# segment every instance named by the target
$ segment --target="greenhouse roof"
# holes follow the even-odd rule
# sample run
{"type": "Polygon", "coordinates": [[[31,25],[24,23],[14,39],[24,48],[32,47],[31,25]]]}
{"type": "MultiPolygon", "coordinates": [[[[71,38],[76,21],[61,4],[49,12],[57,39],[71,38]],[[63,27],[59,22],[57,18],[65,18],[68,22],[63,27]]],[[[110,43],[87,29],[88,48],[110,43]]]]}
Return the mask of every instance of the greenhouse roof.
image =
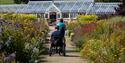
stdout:
{"type": "Polygon", "coordinates": [[[0,13],[14,13],[19,10],[24,8],[26,5],[22,4],[24,5],[20,4],[22,5],[0,5],[0,13]]]}
{"type": "Polygon", "coordinates": [[[55,12],[63,12],[61,13],[70,12],[77,12],[89,14],[109,14],[109,13],[113,14],[115,13],[115,9],[114,8],[119,6],[117,5],[121,3],[95,3],[91,2],[88,0],[90,2],[80,1],[53,1],[55,2],[49,1],[31,1],[27,4],[13,5],[0,5],[0,13],[40,13],[55,12]]]}

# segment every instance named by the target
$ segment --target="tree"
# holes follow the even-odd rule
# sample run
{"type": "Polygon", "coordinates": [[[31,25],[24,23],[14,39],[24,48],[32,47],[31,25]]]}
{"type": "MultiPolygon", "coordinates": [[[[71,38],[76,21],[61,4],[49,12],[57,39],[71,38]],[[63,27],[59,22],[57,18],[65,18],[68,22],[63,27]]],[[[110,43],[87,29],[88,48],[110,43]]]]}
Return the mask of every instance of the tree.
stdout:
{"type": "Polygon", "coordinates": [[[95,0],[95,2],[119,2],[119,0],[95,0]]]}
{"type": "Polygon", "coordinates": [[[14,3],[19,4],[21,3],[21,0],[14,0],[14,3]]]}
{"type": "Polygon", "coordinates": [[[29,1],[30,0],[20,0],[24,3],[27,4],[29,1]]]}
{"type": "Polygon", "coordinates": [[[17,4],[25,3],[26,4],[30,1],[28,0],[15,0],[13,1],[17,4]]]}
{"type": "Polygon", "coordinates": [[[115,8],[117,16],[118,15],[120,15],[125,16],[125,0],[122,0],[122,4],[118,5],[120,7],[116,8],[115,8]]]}

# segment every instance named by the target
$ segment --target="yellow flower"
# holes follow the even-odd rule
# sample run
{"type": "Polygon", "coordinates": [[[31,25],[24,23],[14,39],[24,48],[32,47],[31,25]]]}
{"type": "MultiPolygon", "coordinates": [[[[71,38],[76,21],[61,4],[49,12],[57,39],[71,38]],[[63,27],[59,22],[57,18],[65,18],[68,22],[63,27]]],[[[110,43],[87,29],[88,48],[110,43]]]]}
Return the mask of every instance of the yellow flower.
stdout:
{"type": "Polygon", "coordinates": [[[124,48],[122,48],[121,47],[120,52],[123,52],[125,50],[125,46],[124,48]]]}

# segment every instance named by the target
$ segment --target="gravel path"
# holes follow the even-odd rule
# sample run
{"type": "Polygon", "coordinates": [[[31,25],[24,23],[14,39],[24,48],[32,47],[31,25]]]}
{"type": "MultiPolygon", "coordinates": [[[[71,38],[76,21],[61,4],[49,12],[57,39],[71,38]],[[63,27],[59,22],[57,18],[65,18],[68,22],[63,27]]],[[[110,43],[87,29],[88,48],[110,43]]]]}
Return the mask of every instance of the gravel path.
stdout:
{"type": "MultiPolygon", "coordinates": [[[[56,54],[52,56],[47,55],[41,56],[45,58],[43,58],[41,63],[87,63],[84,59],[80,58],[80,53],[76,51],[76,47],[72,45],[74,44],[68,39],[70,38],[66,37],[66,56],[64,57],[65,56],[60,56],[57,54],[56,54]]],[[[50,28],[53,29],[53,27],[50,28]]],[[[48,46],[49,46],[49,45],[48,44],[48,46]]]]}

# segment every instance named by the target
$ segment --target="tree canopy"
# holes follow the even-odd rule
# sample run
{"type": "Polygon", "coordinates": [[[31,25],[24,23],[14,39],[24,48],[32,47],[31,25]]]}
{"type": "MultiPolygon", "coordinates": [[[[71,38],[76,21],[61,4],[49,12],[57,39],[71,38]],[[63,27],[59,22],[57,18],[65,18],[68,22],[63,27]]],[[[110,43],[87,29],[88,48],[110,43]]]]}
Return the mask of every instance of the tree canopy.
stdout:
{"type": "Polygon", "coordinates": [[[122,4],[120,4],[118,8],[115,8],[116,10],[117,15],[120,15],[125,16],[125,0],[122,0],[122,4]]]}
{"type": "MultiPolygon", "coordinates": [[[[17,4],[24,3],[28,3],[30,1],[54,1],[52,0],[15,0],[13,1],[17,4]]],[[[122,0],[95,0],[95,2],[120,2],[122,0]]]]}
{"type": "Polygon", "coordinates": [[[95,2],[120,2],[122,0],[95,0],[95,2]]]}
{"type": "Polygon", "coordinates": [[[15,0],[13,1],[17,4],[25,3],[26,4],[30,1],[28,0],[15,0]]]}

